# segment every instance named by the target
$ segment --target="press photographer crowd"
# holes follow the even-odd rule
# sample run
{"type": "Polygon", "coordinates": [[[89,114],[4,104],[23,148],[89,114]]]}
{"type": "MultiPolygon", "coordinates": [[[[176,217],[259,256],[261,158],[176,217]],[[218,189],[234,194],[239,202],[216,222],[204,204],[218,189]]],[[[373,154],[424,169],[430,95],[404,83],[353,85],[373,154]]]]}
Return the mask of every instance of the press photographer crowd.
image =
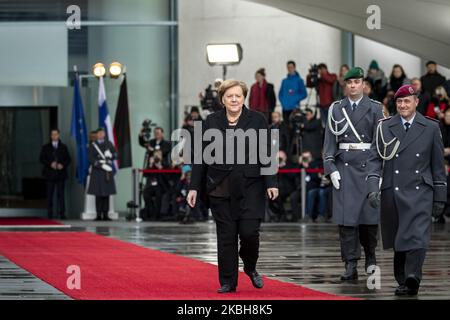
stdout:
{"type": "MultiPolygon", "coordinates": [[[[287,74],[277,90],[267,79],[264,67],[255,71],[255,81],[250,88],[246,107],[263,113],[271,129],[279,129],[279,169],[307,169],[302,183],[300,174],[294,170],[280,171],[278,175],[279,197],[274,201],[267,201],[265,221],[276,222],[329,222],[331,218],[331,182],[323,173],[322,149],[330,104],[347,96],[344,76],[350,69],[348,65],[341,65],[338,74],[330,72],[325,63],[311,64],[305,82],[298,72],[294,61],[287,61],[287,74]],[[302,184],[305,188],[305,218],[301,216],[302,184]]],[[[177,221],[184,223],[207,221],[209,217],[209,209],[200,201],[193,209],[188,205],[186,199],[189,187],[192,168],[180,159],[171,161],[172,142],[167,137],[163,128],[146,118],[139,133],[139,143],[146,151],[142,167],[144,171],[140,185],[140,196],[145,201],[139,217],[151,221],[177,221]]],[[[402,85],[412,84],[419,99],[417,111],[426,116],[439,120],[444,144],[446,161],[450,161],[450,81],[438,73],[436,63],[430,60],[426,64],[427,73],[421,77],[409,79],[402,66],[395,63],[388,78],[374,59],[368,67],[364,81],[365,85],[364,94],[374,101],[379,101],[385,118],[396,113],[394,94],[402,85]]],[[[115,190],[112,164],[116,158],[114,147],[105,140],[105,131],[100,127],[91,138],[90,158],[92,169],[88,193],[96,196],[98,219],[108,220],[108,198],[115,190]]],[[[40,161],[44,164],[44,175],[48,180],[49,208],[53,207],[53,193],[57,192],[58,214],[64,219],[64,182],[66,178],[65,167],[71,162],[65,146],[59,141],[59,131],[53,130],[52,143],[43,147],[40,161]],[[55,151],[62,154],[60,162],[52,161],[55,151]]],[[[199,96],[199,105],[187,108],[182,127],[193,134],[195,121],[204,121],[207,115],[223,108],[217,93],[222,79],[216,79],[213,85],[209,85],[199,96]]],[[[437,223],[445,223],[445,216],[450,217],[450,209],[446,208],[442,216],[433,220],[437,223]]]]}

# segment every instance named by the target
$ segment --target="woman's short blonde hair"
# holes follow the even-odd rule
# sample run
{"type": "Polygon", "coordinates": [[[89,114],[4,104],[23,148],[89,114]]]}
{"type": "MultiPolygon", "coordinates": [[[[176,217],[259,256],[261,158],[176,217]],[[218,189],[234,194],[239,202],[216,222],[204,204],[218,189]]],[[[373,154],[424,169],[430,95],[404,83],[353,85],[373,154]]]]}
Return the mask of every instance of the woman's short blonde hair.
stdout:
{"type": "Polygon", "coordinates": [[[244,97],[245,99],[247,96],[248,92],[248,88],[246,84],[242,81],[234,80],[235,79],[230,79],[222,82],[222,83],[218,89],[219,100],[222,104],[222,99],[226,91],[231,88],[237,86],[241,87],[244,97]]]}

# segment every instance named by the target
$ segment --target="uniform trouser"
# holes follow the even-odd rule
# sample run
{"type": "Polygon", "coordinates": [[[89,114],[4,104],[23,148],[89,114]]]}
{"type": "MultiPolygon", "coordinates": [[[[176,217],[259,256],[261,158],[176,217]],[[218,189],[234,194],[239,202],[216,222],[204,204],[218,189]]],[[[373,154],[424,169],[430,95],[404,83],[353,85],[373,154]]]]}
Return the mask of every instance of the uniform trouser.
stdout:
{"type": "Polygon", "coordinates": [[[96,203],[96,207],[97,217],[102,217],[102,213],[106,218],[108,216],[109,208],[109,196],[96,196],[95,199],[96,203]]]}
{"type": "Polygon", "coordinates": [[[238,279],[239,255],[244,263],[244,271],[249,272],[255,271],[257,262],[259,255],[259,234],[261,219],[240,219],[236,220],[231,217],[231,200],[228,198],[210,197],[211,210],[216,223],[217,243],[218,258],[219,280],[221,285],[227,284],[233,287],[237,287],[238,279]],[[240,241],[240,250],[238,243],[238,237],[240,241]]]}
{"type": "Polygon", "coordinates": [[[59,215],[64,216],[65,210],[64,188],[65,184],[65,180],[47,180],[46,184],[47,188],[47,195],[48,217],[52,218],[54,210],[54,205],[53,201],[55,192],[56,190],[56,213],[59,215]]]}
{"type": "Polygon", "coordinates": [[[370,254],[374,255],[377,244],[378,225],[369,225],[349,226],[345,226],[339,225],[339,232],[341,248],[341,253],[342,261],[346,262],[359,260],[361,257],[361,251],[360,247],[363,246],[366,256],[370,254]]]}
{"type": "Polygon", "coordinates": [[[413,249],[415,250],[403,251],[394,251],[394,276],[399,285],[404,285],[407,277],[413,276],[417,278],[420,282],[422,278],[422,267],[424,263],[426,253],[426,249],[413,249]]]}

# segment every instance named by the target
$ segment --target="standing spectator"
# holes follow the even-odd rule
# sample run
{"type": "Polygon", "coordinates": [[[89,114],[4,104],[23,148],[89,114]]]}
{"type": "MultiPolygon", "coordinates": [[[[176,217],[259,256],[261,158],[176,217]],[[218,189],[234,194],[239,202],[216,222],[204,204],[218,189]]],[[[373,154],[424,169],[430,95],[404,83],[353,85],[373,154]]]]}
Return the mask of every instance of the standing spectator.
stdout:
{"type": "Polygon", "coordinates": [[[307,87],[316,88],[319,98],[320,117],[322,122],[322,126],[325,127],[328,114],[329,107],[333,101],[333,86],[338,77],[333,73],[329,73],[326,63],[321,63],[317,66],[318,70],[318,76],[317,83],[313,83],[315,82],[311,73],[311,69],[307,77],[307,87]]]}
{"type": "Polygon", "coordinates": [[[411,84],[416,92],[419,100],[419,103],[417,107],[417,111],[424,115],[426,114],[428,105],[429,105],[431,97],[429,93],[425,91],[422,90],[422,84],[420,79],[416,77],[411,80],[411,84]]]}
{"type": "Polygon", "coordinates": [[[421,77],[422,87],[423,87],[423,91],[428,92],[431,97],[434,93],[436,88],[439,86],[443,85],[445,81],[445,77],[441,75],[441,74],[437,72],[437,67],[436,62],[432,61],[429,61],[426,63],[427,73],[421,77]]]}
{"type": "Polygon", "coordinates": [[[281,119],[281,115],[279,112],[275,111],[271,113],[271,118],[272,122],[270,126],[269,125],[269,129],[278,129],[279,131],[279,150],[284,152],[287,153],[289,148],[290,142],[290,137],[288,125],[286,122],[281,119]]]}
{"type": "Polygon", "coordinates": [[[334,101],[343,99],[347,95],[346,90],[346,84],[344,80],[344,78],[345,74],[349,71],[349,67],[347,64],[343,64],[340,68],[339,75],[333,86],[333,99],[334,101]]]}
{"type": "Polygon", "coordinates": [[[279,99],[281,103],[283,112],[283,121],[289,121],[289,117],[292,111],[296,108],[300,106],[300,102],[306,98],[307,94],[305,85],[303,80],[300,76],[296,69],[296,65],[294,61],[288,61],[287,64],[288,75],[282,82],[279,92],[279,99]]]}
{"type": "Polygon", "coordinates": [[[190,111],[190,115],[193,121],[202,120],[203,120],[200,113],[199,108],[195,106],[193,106],[190,111]]]}
{"type": "Polygon", "coordinates": [[[431,99],[431,101],[428,106],[426,114],[426,116],[437,119],[442,120],[444,117],[444,113],[449,107],[449,98],[445,90],[442,86],[438,86],[435,91],[435,93],[431,99]]]}
{"type": "Polygon", "coordinates": [[[249,108],[263,113],[269,123],[270,121],[270,114],[274,111],[276,103],[276,99],[273,84],[266,82],[266,76],[265,69],[260,67],[255,74],[255,78],[256,82],[252,86],[250,91],[249,104],[249,108]]]}
{"type": "Polygon", "coordinates": [[[372,60],[369,66],[367,77],[372,83],[372,89],[374,97],[374,99],[378,101],[382,101],[386,95],[387,79],[383,70],[379,68],[379,66],[376,60],[372,60]]]}
{"type": "Polygon", "coordinates": [[[57,201],[56,206],[57,210],[56,213],[61,219],[65,219],[65,209],[64,188],[67,177],[67,167],[70,163],[71,159],[66,145],[61,142],[60,137],[60,131],[57,129],[53,129],[50,134],[51,142],[42,147],[40,155],[40,161],[43,165],[43,176],[46,180],[47,192],[48,216],[50,220],[53,216],[54,208],[53,199],[56,192],[57,201]]]}
{"type": "Polygon", "coordinates": [[[365,86],[363,91],[364,95],[365,95],[372,99],[376,100],[375,97],[375,95],[373,93],[373,86],[371,81],[367,78],[364,81],[365,86]]]}
{"type": "Polygon", "coordinates": [[[303,151],[307,150],[311,153],[313,158],[317,159],[321,158],[322,153],[323,137],[323,130],[321,122],[319,119],[317,119],[312,109],[306,107],[305,112],[305,120],[302,125],[302,147],[303,151]]]}
{"type": "MultiPolygon", "coordinates": [[[[327,219],[326,214],[328,197],[326,193],[327,189],[321,187],[322,178],[322,174],[315,172],[309,172],[307,171],[305,176],[306,188],[306,207],[305,205],[306,213],[306,217],[305,215],[306,222],[316,221],[318,217],[320,222],[325,222],[327,219]],[[317,200],[319,200],[318,215],[314,214],[314,209],[316,205],[317,200]]],[[[309,150],[305,150],[301,157],[300,163],[300,167],[306,169],[318,169],[323,167],[323,163],[321,159],[315,159],[309,150]]]]}
{"type": "Polygon", "coordinates": [[[410,80],[408,79],[402,66],[398,64],[395,64],[392,69],[391,76],[390,74],[389,82],[387,90],[395,93],[402,86],[410,83],[410,80]]]}

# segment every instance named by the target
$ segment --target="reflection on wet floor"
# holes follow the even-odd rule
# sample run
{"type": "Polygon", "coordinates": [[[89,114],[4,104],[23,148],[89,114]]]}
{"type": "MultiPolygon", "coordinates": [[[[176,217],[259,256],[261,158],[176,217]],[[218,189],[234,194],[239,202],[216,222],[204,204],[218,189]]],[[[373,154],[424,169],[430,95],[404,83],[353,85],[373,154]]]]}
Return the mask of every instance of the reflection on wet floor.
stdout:
{"type": "MultiPolygon", "coordinates": [[[[393,295],[396,283],[393,277],[392,251],[383,251],[378,247],[377,258],[381,273],[381,290],[371,290],[367,288],[367,276],[364,272],[364,257],[360,262],[358,271],[360,275],[359,280],[351,283],[343,283],[338,279],[343,267],[340,255],[337,227],[331,224],[269,223],[263,224],[261,233],[260,256],[258,267],[259,272],[269,277],[283,281],[299,284],[314,289],[336,294],[369,299],[399,299],[393,295]]],[[[98,222],[70,221],[72,228],[61,232],[80,231],[88,231],[134,243],[139,245],[186,256],[216,264],[216,236],[214,223],[208,222],[189,225],[181,225],[174,223],[166,223],[146,222],[138,224],[133,222],[98,222]]],[[[450,225],[433,225],[432,242],[425,262],[424,277],[418,299],[450,299],[450,225]]],[[[0,299],[63,299],[67,296],[0,256],[0,299]]],[[[56,231],[42,229],[38,231],[56,231]]]]}

